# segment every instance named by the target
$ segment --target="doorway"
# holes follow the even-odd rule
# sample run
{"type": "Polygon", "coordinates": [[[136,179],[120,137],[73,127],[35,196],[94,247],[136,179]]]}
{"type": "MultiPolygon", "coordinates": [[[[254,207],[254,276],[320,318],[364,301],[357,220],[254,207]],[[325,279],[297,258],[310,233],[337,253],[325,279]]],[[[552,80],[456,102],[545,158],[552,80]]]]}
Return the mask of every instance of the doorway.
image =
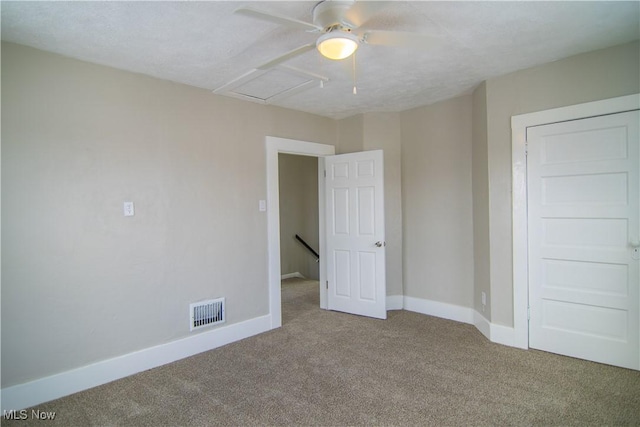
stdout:
{"type": "MultiPolygon", "coordinates": [[[[282,275],[281,268],[279,188],[279,153],[314,157],[318,158],[318,174],[324,170],[324,161],[322,157],[335,154],[335,146],[267,136],[266,141],[267,183],[268,273],[269,291],[269,312],[271,320],[271,328],[279,328],[282,324],[281,289],[281,279],[282,275]]],[[[327,295],[326,290],[322,285],[326,280],[326,270],[323,256],[325,243],[324,238],[325,233],[324,226],[325,221],[324,214],[324,197],[318,197],[319,209],[318,219],[319,249],[320,256],[319,267],[319,279],[320,307],[327,308],[327,295]]],[[[318,179],[318,194],[324,194],[324,179],[318,179]]]]}
{"type": "Polygon", "coordinates": [[[272,137],[267,137],[266,144],[268,208],[267,206],[268,236],[269,300],[271,328],[282,326],[281,288],[280,228],[278,160],[281,153],[318,157],[319,255],[319,279],[320,308],[379,318],[386,319],[386,297],[384,203],[383,150],[375,150],[334,156],[335,147],[326,145],[272,137]]]}

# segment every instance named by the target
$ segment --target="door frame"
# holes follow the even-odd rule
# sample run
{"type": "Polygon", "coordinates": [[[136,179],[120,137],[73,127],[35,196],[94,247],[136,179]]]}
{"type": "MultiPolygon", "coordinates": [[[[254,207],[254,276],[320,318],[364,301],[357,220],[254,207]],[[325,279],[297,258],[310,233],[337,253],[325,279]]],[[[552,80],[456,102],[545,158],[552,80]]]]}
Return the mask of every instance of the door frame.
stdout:
{"type": "Polygon", "coordinates": [[[640,94],[619,97],[514,116],[511,117],[512,139],[512,250],[513,274],[513,302],[514,346],[525,349],[529,349],[528,306],[528,236],[526,138],[527,127],[530,127],[636,110],[640,108],[640,94]]]}
{"type": "Polygon", "coordinates": [[[267,136],[265,140],[266,154],[267,192],[267,224],[268,260],[269,315],[272,329],[282,326],[281,294],[280,237],[279,184],[279,167],[278,156],[281,153],[315,157],[319,158],[318,177],[319,219],[319,277],[320,308],[327,308],[327,291],[322,285],[326,280],[325,247],[325,230],[324,193],[325,184],[324,177],[323,157],[335,154],[335,147],[331,145],[267,136]]]}

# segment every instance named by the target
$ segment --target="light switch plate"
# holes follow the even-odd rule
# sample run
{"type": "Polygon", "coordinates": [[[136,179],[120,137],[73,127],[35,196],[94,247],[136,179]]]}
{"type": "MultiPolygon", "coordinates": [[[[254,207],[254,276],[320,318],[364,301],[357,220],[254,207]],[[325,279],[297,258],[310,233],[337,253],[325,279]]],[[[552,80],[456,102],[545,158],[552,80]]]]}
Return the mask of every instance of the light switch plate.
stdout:
{"type": "Polygon", "coordinates": [[[259,211],[263,212],[266,211],[266,200],[259,200],[259,211]]]}

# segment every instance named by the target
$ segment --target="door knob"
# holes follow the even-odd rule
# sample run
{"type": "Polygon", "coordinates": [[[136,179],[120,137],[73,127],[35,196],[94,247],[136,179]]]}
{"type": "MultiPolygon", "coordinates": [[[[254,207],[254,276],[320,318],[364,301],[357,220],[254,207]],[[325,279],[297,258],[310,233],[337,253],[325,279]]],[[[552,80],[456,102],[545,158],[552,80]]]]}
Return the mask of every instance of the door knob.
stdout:
{"type": "Polygon", "coordinates": [[[631,247],[636,248],[640,247],[640,241],[639,239],[635,239],[631,238],[629,243],[631,247]]]}
{"type": "Polygon", "coordinates": [[[386,242],[379,241],[375,243],[376,248],[377,247],[381,247],[386,246],[386,242]]]}

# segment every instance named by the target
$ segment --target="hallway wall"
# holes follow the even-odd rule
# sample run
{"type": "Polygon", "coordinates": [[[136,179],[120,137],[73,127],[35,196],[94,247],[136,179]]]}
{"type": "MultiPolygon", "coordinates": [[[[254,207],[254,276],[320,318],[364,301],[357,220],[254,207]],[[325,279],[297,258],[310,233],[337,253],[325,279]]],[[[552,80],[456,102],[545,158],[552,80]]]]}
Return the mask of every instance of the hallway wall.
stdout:
{"type": "Polygon", "coordinates": [[[296,233],[302,238],[317,252],[319,251],[318,172],[318,159],[313,157],[284,154],[280,153],[279,158],[280,226],[281,270],[282,275],[299,272],[306,278],[319,280],[319,266],[314,255],[309,252],[302,244],[295,239],[296,233]]]}

